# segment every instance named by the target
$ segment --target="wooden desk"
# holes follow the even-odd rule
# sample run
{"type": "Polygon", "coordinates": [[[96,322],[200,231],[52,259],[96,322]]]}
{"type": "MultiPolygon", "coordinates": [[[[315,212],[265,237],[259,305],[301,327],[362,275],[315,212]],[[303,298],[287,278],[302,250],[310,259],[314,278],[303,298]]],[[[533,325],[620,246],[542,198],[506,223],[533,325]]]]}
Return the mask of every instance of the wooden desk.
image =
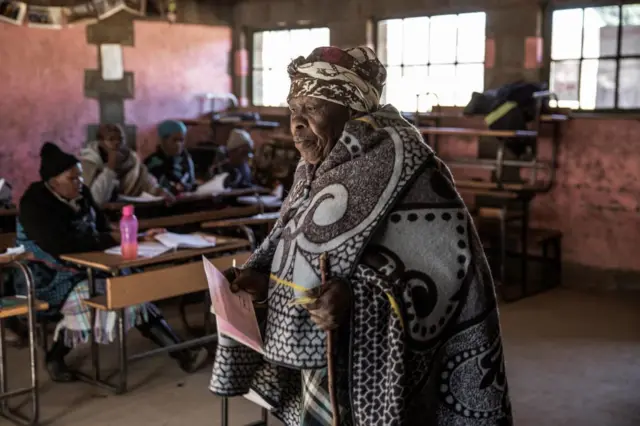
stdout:
{"type": "Polygon", "coordinates": [[[201,223],[207,221],[237,217],[249,216],[260,213],[259,206],[255,205],[250,206],[236,207],[228,207],[221,209],[203,211],[172,216],[159,217],[146,219],[139,219],[139,229],[164,228],[168,228],[201,223]]]}
{"type": "Polygon", "coordinates": [[[135,268],[184,261],[204,255],[207,256],[222,252],[235,250],[249,247],[249,242],[242,239],[216,236],[217,242],[215,247],[199,249],[181,249],[158,256],[149,258],[140,258],[133,260],[125,260],[121,256],[109,254],[102,252],[93,252],[63,255],[60,258],[65,261],[83,267],[110,273],[115,274],[124,269],[135,268]]]}
{"type": "MultiPolygon", "coordinates": [[[[17,316],[27,315],[29,311],[28,300],[25,298],[21,298],[13,296],[9,297],[4,297],[0,299],[1,300],[10,302],[12,306],[4,307],[0,306],[0,319],[5,319],[17,316]]],[[[38,300],[34,300],[34,307],[36,311],[46,311],[49,307],[48,303],[38,300]]]]}
{"type": "Polygon", "coordinates": [[[444,127],[419,127],[419,131],[424,135],[437,135],[460,136],[475,136],[479,137],[483,136],[492,137],[516,137],[537,138],[537,132],[535,131],[524,130],[516,131],[480,129],[462,128],[444,127]]]}
{"type": "Polygon", "coordinates": [[[18,212],[18,209],[16,208],[0,208],[0,217],[9,216],[9,217],[13,216],[17,216],[18,212]]]}

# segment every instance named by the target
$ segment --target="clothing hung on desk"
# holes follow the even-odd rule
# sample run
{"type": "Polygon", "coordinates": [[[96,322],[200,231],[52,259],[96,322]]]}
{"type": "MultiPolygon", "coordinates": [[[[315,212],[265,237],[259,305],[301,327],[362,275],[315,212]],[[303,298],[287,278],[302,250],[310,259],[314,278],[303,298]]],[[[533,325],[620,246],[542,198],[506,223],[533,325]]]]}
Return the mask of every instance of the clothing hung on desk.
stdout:
{"type": "Polygon", "coordinates": [[[423,141],[418,131],[401,117],[396,109],[387,105],[376,112],[347,123],[338,143],[318,168],[301,161],[292,190],[282,206],[280,218],[269,236],[244,266],[271,275],[262,355],[223,336],[219,340],[210,387],[215,394],[228,397],[244,395],[251,389],[276,409],[272,413],[288,426],[328,426],[335,414],[341,426],[427,425],[432,426],[512,426],[512,422],[495,293],[489,268],[470,216],[455,188],[450,172],[423,141]],[[333,414],[328,391],[326,348],[326,334],[315,325],[304,307],[289,304],[306,290],[321,284],[319,258],[326,251],[330,264],[328,276],[348,279],[351,286],[351,312],[349,321],[335,331],[335,382],[339,412],[333,414]]]}
{"type": "MultiPolygon", "coordinates": [[[[36,182],[29,187],[20,202],[20,211],[16,226],[16,242],[34,255],[35,259],[27,264],[34,278],[36,298],[50,304],[49,315],[62,313],[63,317],[56,329],[56,340],[61,336],[69,347],[88,341],[91,332],[90,309],[80,301],[89,297],[89,291],[86,272],[64,262],[58,257],[63,254],[102,250],[117,244],[111,235],[108,223],[104,215],[96,206],[87,187],[83,187],[82,194],[77,200],[66,200],[56,194],[43,182],[36,182]]],[[[94,331],[99,343],[108,343],[113,340],[115,323],[114,313],[99,311],[96,327],[94,331]]],[[[157,312],[157,308],[150,304],[132,306],[127,309],[127,327],[130,328],[148,319],[148,314],[157,312]]],[[[26,282],[21,274],[14,275],[17,294],[26,294],[26,282]]],[[[100,283],[97,294],[104,294],[104,288],[100,283]]]]}
{"type": "Polygon", "coordinates": [[[87,144],[80,153],[84,182],[90,188],[93,198],[99,206],[111,201],[116,201],[118,195],[139,196],[144,192],[152,193],[158,186],[156,178],[150,173],[134,151],[130,150],[126,160],[114,171],[107,167],[107,155],[96,140],[87,144]]]}
{"type": "Polygon", "coordinates": [[[145,164],[150,173],[156,178],[160,186],[170,191],[175,195],[181,192],[190,192],[195,190],[196,185],[194,163],[189,153],[185,149],[178,156],[172,157],[167,156],[160,146],[155,152],[145,160],[145,164]],[[183,187],[183,191],[179,191],[176,187],[177,183],[183,187]]]}

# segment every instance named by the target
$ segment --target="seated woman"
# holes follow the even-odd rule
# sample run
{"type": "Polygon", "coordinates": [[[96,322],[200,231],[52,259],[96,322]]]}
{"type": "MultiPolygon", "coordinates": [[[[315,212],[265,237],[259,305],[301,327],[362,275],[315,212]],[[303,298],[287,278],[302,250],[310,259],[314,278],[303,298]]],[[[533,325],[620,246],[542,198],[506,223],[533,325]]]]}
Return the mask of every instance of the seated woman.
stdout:
{"type": "Polygon", "coordinates": [[[184,148],[185,139],[187,130],[186,126],[181,121],[171,120],[167,120],[158,125],[158,135],[160,140],[155,153],[154,153],[145,160],[145,164],[150,173],[155,177],[160,185],[165,189],[176,195],[186,192],[191,192],[195,189],[196,185],[194,164],[190,155],[184,148]]]}
{"type": "Polygon", "coordinates": [[[172,199],[172,195],[160,186],[154,176],[150,174],[135,152],[128,147],[125,141],[124,131],[118,124],[104,124],[99,127],[97,134],[97,141],[89,142],[81,152],[82,171],[85,184],[89,187],[94,200],[100,206],[108,202],[116,200],[118,195],[139,196],[144,192],[172,199]]]}
{"type": "MultiPolygon", "coordinates": [[[[74,269],[59,259],[62,254],[104,250],[117,244],[104,215],[95,203],[89,190],[83,183],[79,162],[75,157],[62,151],[53,143],[46,143],[41,150],[40,181],[31,184],[20,201],[17,235],[17,242],[34,254],[36,261],[29,264],[36,281],[36,297],[49,303],[52,313],[59,313],[63,316],[56,328],[53,346],[46,356],[46,366],[52,380],[64,382],[74,380],[74,376],[65,364],[64,358],[74,346],[87,342],[91,332],[95,333],[98,342],[104,344],[111,342],[115,338],[114,317],[115,313],[99,311],[95,328],[91,330],[90,311],[81,301],[91,296],[85,272],[74,269]]],[[[137,327],[144,336],[161,346],[172,345],[180,341],[162,317],[158,309],[152,303],[127,308],[127,327],[137,327]]],[[[207,360],[206,350],[202,349],[197,352],[182,350],[171,353],[184,371],[193,372],[207,360]]],[[[98,292],[104,288],[104,280],[97,280],[98,292]]],[[[152,238],[159,230],[147,232],[146,238],[152,238]]]]}
{"type": "Polygon", "coordinates": [[[251,390],[271,405],[274,413],[287,426],[311,425],[410,426],[512,426],[512,421],[497,305],[492,277],[469,212],[456,190],[451,173],[422,138],[421,133],[392,106],[379,104],[387,73],[371,49],[364,47],[343,50],[335,47],[317,48],[307,57],[297,57],[287,68],[292,83],[287,101],[291,112],[290,131],[303,160],[298,166],[295,181],[271,233],[240,271],[234,268],[226,272],[232,290],[245,289],[267,310],[262,353],[220,336],[210,389],[221,396],[243,395],[251,390]]]}
{"type": "Polygon", "coordinates": [[[233,189],[253,188],[251,169],[247,161],[252,157],[254,143],[250,135],[247,131],[240,129],[234,129],[230,134],[225,148],[221,147],[219,152],[214,160],[215,162],[211,170],[211,177],[225,173],[229,173],[225,182],[225,187],[233,189]]]}

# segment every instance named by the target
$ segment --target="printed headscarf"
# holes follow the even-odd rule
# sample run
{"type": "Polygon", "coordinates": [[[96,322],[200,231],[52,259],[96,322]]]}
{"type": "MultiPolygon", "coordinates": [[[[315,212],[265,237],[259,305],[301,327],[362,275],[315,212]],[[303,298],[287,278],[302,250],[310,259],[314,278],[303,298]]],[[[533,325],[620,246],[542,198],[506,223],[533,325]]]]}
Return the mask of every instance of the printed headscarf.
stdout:
{"type": "Polygon", "coordinates": [[[291,86],[287,101],[300,96],[308,96],[322,99],[345,106],[360,112],[372,112],[378,108],[382,91],[386,80],[386,70],[373,51],[367,47],[361,47],[345,49],[334,47],[320,47],[313,50],[311,54],[305,58],[301,56],[293,60],[288,67],[288,72],[291,79],[291,86]]]}

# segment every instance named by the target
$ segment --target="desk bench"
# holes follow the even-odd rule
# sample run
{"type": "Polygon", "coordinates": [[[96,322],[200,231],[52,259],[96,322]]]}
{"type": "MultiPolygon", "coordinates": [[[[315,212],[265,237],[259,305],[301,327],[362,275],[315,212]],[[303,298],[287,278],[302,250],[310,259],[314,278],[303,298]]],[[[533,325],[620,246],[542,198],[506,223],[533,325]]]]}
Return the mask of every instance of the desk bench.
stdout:
{"type": "Polygon", "coordinates": [[[39,418],[38,366],[36,350],[36,336],[35,315],[37,311],[46,311],[49,307],[47,303],[35,299],[34,281],[30,271],[20,260],[28,258],[28,254],[15,256],[0,256],[0,267],[18,268],[24,274],[27,286],[27,293],[26,298],[14,297],[5,297],[0,299],[4,307],[0,307],[0,416],[7,418],[17,424],[26,425],[36,425],[39,418]],[[4,320],[15,317],[25,315],[28,319],[28,334],[30,362],[31,386],[10,391],[7,388],[7,375],[4,320]],[[31,394],[31,412],[28,417],[12,409],[8,403],[8,399],[27,394],[31,394]]]}
{"type": "Polygon", "coordinates": [[[137,304],[155,301],[205,290],[209,288],[201,260],[187,263],[202,256],[208,257],[225,253],[222,257],[214,257],[210,260],[218,269],[225,269],[232,266],[234,260],[239,263],[244,263],[251,253],[244,251],[233,254],[227,253],[247,249],[249,245],[248,241],[234,238],[218,237],[216,246],[211,248],[181,250],[151,258],[142,258],[125,261],[121,257],[98,252],[61,256],[64,261],[87,268],[89,286],[94,296],[84,302],[91,310],[92,316],[91,321],[95,324],[96,310],[114,311],[117,315],[117,328],[118,366],[116,384],[101,379],[99,355],[99,346],[91,332],[91,354],[93,370],[93,377],[79,372],[79,377],[87,382],[121,394],[127,392],[127,374],[128,362],[158,354],[200,345],[216,340],[218,336],[214,334],[137,354],[128,357],[126,346],[125,308],[137,304]],[[105,294],[97,296],[95,290],[94,270],[106,272],[113,276],[106,280],[105,294]],[[126,276],[118,276],[123,269],[154,267],[173,263],[174,266],[142,272],[126,276]]]}
{"type": "Polygon", "coordinates": [[[202,228],[212,230],[220,228],[230,228],[237,227],[242,231],[250,242],[252,249],[256,249],[257,242],[253,231],[250,226],[266,225],[270,227],[274,225],[280,216],[279,212],[272,212],[270,213],[264,213],[251,216],[226,219],[206,222],[202,223],[202,228]]]}

